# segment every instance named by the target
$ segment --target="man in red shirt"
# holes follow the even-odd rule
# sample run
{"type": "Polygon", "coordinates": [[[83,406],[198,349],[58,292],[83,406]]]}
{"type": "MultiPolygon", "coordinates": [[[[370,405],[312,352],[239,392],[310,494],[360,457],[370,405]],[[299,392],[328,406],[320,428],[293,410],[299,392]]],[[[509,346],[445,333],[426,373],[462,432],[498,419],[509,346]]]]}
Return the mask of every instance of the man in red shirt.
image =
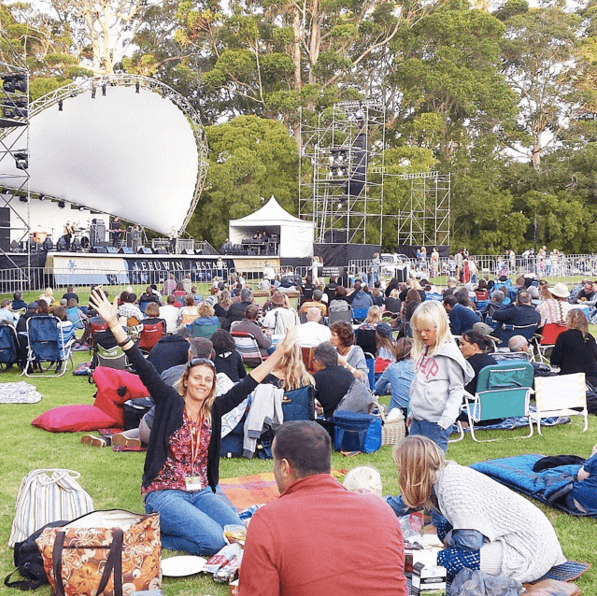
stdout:
{"type": "Polygon", "coordinates": [[[328,433],[314,421],[296,421],[283,424],[277,432],[273,443],[274,471],[281,498],[257,511],[250,522],[241,570],[239,587],[241,596],[339,596],[371,594],[382,596],[408,596],[408,591],[404,574],[404,545],[398,519],[389,507],[376,496],[349,492],[331,476],[331,442],[328,433]]]}

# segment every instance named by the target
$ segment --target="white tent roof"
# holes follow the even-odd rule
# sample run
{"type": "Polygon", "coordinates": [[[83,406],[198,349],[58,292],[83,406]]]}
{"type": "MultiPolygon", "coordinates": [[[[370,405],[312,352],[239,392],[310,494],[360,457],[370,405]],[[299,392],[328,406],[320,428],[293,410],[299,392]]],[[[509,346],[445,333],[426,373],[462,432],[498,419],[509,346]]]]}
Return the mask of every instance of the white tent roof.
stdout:
{"type": "Polygon", "coordinates": [[[229,237],[232,243],[237,244],[246,238],[251,238],[256,230],[272,233],[279,233],[280,237],[279,256],[283,258],[308,257],[313,256],[314,227],[311,221],[305,221],[293,216],[283,209],[273,195],[266,205],[255,212],[241,219],[229,221],[229,237]]]}
{"type": "MultiPolygon", "coordinates": [[[[57,105],[51,105],[30,119],[29,161],[30,187],[32,193],[41,193],[132,221],[164,234],[181,228],[193,200],[197,180],[199,157],[193,130],[185,114],[174,102],[143,86],[136,92],[134,88],[107,85],[105,97],[98,87],[95,99],[87,92],[64,99],[62,111],[57,105]]],[[[3,184],[17,188],[24,173],[15,168],[15,160],[4,158],[0,164],[0,175],[3,184]]],[[[7,136],[5,146],[11,146],[20,133],[19,129],[7,136]]]]}

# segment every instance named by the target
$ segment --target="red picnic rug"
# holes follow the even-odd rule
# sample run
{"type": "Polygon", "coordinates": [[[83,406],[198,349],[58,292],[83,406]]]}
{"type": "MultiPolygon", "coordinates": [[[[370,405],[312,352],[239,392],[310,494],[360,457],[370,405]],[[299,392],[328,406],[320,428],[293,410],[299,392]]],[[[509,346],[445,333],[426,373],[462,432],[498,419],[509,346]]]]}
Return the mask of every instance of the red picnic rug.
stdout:
{"type": "Polygon", "coordinates": [[[268,503],[275,500],[279,497],[279,492],[275,480],[273,471],[259,474],[224,479],[220,479],[218,487],[237,510],[241,511],[253,505],[268,503]]]}

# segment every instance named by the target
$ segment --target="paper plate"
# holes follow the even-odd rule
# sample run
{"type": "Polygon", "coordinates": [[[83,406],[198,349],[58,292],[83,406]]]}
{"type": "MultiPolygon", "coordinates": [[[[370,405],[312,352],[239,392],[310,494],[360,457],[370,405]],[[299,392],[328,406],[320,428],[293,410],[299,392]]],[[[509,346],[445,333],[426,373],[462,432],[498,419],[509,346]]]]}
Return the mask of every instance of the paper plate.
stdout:
{"type": "Polygon", "coordinates": [[[172,577],[181,577],[193,575],[202,572],[206,563],[206,559],[198,556],[185,555],[181,556],[176,556],[164,559],[161,562],[163,576],[172,577]]]}

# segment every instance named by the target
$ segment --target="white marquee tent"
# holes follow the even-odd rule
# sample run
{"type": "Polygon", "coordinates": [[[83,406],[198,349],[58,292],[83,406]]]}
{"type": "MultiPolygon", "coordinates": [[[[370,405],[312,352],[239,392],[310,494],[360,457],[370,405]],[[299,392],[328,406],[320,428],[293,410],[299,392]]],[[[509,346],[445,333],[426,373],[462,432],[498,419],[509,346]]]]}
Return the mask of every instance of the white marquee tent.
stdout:
{"type": "Polygon", "coordinates": [[[291,215],[280,206],[273,195],[268,202],[257,211],[241,219],[229,221],[229,239],[234,244],[240,244],[243,239],[250,239],[258,231],[279,236],[279,257],[284,258],[298,258],[311,257],[313,253],[314,229],[313,222],[302,220],[291,215]]]}

